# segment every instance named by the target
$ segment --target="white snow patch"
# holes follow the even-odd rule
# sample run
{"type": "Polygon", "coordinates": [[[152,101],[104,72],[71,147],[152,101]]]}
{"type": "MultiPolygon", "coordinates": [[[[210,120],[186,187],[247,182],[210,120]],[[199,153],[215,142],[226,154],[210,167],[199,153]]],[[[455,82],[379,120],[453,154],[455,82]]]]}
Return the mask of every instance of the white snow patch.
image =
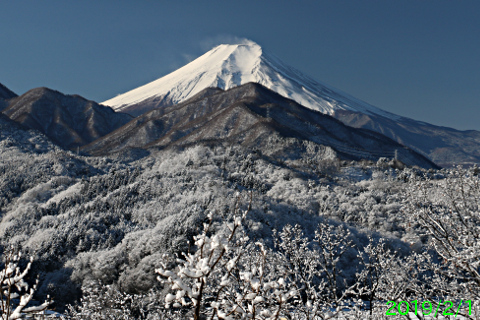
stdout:
{"type": "Polygon", "coordinates": [[[82,184],[83,183],[79,182],[75,184],[60,192],[51,198],[44,204],[43,203],[43,207],[47,207],[51,204],[54,203],[58,203],[62,200],[68,197],[70,197],[80,192],[82,187],[82,184]]]}

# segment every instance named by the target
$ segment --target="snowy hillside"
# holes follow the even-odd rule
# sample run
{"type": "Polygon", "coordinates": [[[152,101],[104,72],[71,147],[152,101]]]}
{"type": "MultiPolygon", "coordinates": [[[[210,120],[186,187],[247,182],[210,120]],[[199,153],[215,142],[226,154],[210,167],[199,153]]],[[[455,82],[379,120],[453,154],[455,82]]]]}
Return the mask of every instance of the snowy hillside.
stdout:
{"type": "Polygon", "coordinates": [[[193,96],[202,90],[209,87],[218,87],[225,90],[250,82],[258,83],[309,108],[331,115],[337,110],[347,110],[369,114],[380,115],[397,121],[400,117],[372,106],[347,94],[312,79],[291,67],[285,64],[276,57],[264,51],[258,44],[252,42],[248,44],[219,45],[195,60],[181,68],[159,79],[111,99],[102,103],[118,111],[126,112],[137,115],[161,105],[179,103],[193,96]],[[148,101],[149,106],[142,106],[148,101]]]}

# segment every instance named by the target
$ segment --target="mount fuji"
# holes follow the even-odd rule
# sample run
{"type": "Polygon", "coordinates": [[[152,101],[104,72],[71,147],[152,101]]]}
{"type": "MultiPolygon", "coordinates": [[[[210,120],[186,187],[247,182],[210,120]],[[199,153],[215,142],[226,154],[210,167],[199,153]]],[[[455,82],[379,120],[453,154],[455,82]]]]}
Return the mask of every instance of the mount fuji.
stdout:
{"type": "Polygon", "coordinates": [[[317,81],[289,66],[273,55],[266,52],[255,42],[231,45],[223,44],[218,46],[181,68],[159,79],[103,102],[102,104],[112,107],[115,111],[128,113],[137,116],[154,109],[180,103],[194,96],[206,88],[214,87],[226,90],[251,82],[258,83],[269,89],[306,107],[335,117],[349,126],[368,129],[381,133],[414,150],[428,157],[440,165],[469,164],[480,162],[480,131],[460,131],[455,129],[437,126],[404,117],[382,110],[332,87],[317,81]]]}
{"type": "Polygon", "coordinates": [[[114,110],[129,113],[135,116],[160,106],[180,103],[192,97],[204,89],[210,87],[215,87],[226,90],[251,82],[258,83],[283,96],[289,98],[306,107],[332,116],[336,110],[348,110],[373,115],[381,115],[394,120],[399,120],[399,116],[393,114],[377,108],[338,90],[316,81],[284,63],[276,57],[264,51],[258,44],[251,42],[246,44],[229,45],[225,44],[218,46],[181,68],[157,80],[103,102],[104,105],[111,106],[114,110]]]}

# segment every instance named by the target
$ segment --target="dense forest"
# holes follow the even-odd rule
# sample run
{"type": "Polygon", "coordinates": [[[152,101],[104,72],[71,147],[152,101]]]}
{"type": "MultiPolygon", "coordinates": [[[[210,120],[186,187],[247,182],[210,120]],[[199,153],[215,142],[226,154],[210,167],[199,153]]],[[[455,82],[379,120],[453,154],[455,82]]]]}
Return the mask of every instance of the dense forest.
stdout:
{"type": "MultiPolygon", "coordinates": [[[[412,319],[414,299],[419,302],[416,319],[423,319],[427,308],[421,309],[421,302],[428,301],[433,309],[453,319],[456,312],[474,319],[479,295],[479,229],[480,171],[477,167],[434,170],[405,168],[389,158],[376,162],[339,160],[332,149],[305,142],[304,148],[312,154],[304,158],[286,157],[280,159],[264,155],[266,150],[255,150],[224,144],[130,151],[108,157],[92,157],[60,149],[36,132],[22,130],[4,123],[0,132],[0,239],[5,253],[10,249],[23,253],[20,265],[25,265],[30,255],[33,259],[27,281],[31,283],[38,277],[35,300],[43,301],[48,295],[53,302],[49,307],[76,319],[89,315],[91,319],[292,319],[401,319],[406,307],[390,309],[398,316],[388,315],[388,301],[409,301],[412,319]],[[452,301],[453,307],[449,308],[445,301],[452,301]]],[[[282,143],[286,146],[295,142],[285,139],[282,143]]]]}

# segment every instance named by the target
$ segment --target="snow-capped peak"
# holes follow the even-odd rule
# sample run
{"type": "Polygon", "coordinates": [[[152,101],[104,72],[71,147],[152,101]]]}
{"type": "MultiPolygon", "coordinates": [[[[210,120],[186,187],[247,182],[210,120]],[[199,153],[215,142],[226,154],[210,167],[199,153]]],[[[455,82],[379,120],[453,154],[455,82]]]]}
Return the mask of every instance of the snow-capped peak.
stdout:
{"type": "MultiPolygon", "coordinates": [[[[332,114],[337,110],[347,110],[380,115],[396,120],[400,117],[377,108],[326,85],[318,82],[303,74],[299,71],[285,64],[276,57],[267,53],[256,43],[251,41],[241,44],[222,44],[212,49],[200,57],[181,68],[159,79],[103,102],[117,111],[127,111],[132,107],[141,103],[146,100],[168,98],[169,103],[179,103],[193,96],[204,89],[210,87],[218,87],[225,90],[250,82],[259,83],[270,89],[307,107],[328,114],[332,114]]],[[[156,108],[153,104],[151,108],[156,108]]]]}

